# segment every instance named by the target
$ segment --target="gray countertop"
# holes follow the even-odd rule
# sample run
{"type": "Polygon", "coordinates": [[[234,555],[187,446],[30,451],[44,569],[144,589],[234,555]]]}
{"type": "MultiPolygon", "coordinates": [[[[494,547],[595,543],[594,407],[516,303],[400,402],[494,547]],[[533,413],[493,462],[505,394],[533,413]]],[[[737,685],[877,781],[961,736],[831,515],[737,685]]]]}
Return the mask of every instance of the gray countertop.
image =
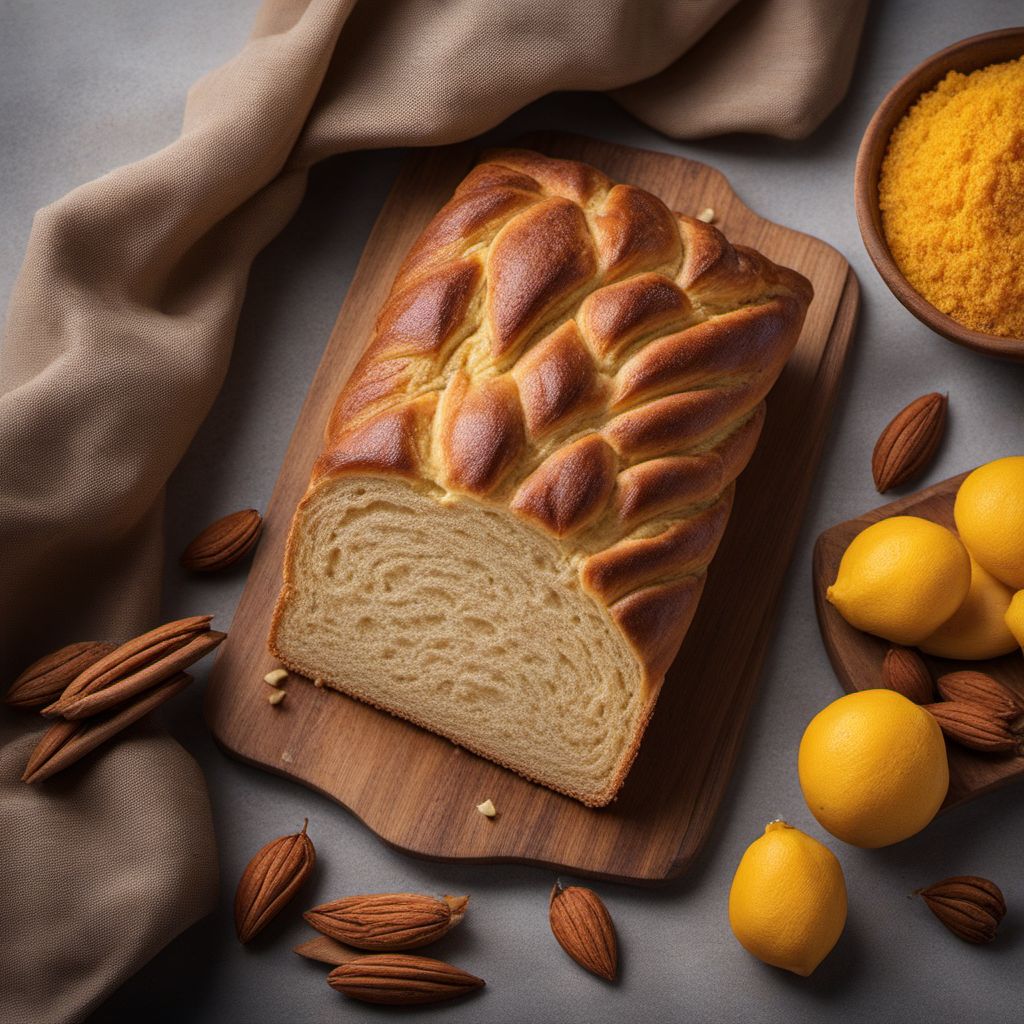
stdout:
{"type": "MultiPolygon", "coordinates": [[[[855,224],[851,179],[858,140],[873,110],[891,84],[923,57],[964,36],[1021,22],[1020,1],[892,0],[873,5],[850,95],[819,131],[801,144],[741,136],[681,145],[645,129],[601,95],[559,95],[534,103],[490,135],[499,142],[536,128],[560,128],[698,158],[722,169],[744,201],[763,215],[826,239],[849,258],[863,286],[861,321],[781,607],[746,743],[711,840],[688,876],[655,890],[596,883],[617,924],[623,960],[621,984],[610,987],[569,964],[548,933],[546,905],[553,872],[519,866],[439,865],[390,850],[345,810],[299,786],[236,762],[219,752],[202,724],[199,685],[162,719],[205,767],[217,825],[224,888],[219,911],[178,939],[109,1001],[96,1020],[187,1020],[195,1023],[385,1019],[395,1013],[348,1003],[324,984],[322,971],[288,951],[308,933],[295,912],[252,948],[241,948],[233,936],[230,905],[236,880],[249,856],[269,838],[294,830],[308,815],[320,860],[308,903],[365,891],[467,892],[473,896],[469,918],[436,951],[488,980],[487,990],[465,1002],[408,1016],[468,1022],[773,1021],[1001,1021],[1022,1019],[1024,941],[1024,786],[1011,787],[944,815],[920,835],[893,848],[864,852],[825,837],[804,804],[796,779],[796,748],[807,720],[840,692],[818,635],[809,580],[812,542],[821,529],[878,504],[869,473],[870,450],[881,427],[906,401],[929,390],[950,392],[951,430],[928,480],[938,480],[990,458],[1022,451],[1024,368],[988,360],[934,337],[891,297],[867,259],[855,224]],[[849,923],[835,952],[807,981],[762,965],[741,950],[728,929],[725,898],[738,857],[767,821],[779,816],[827,841],[842,860],[850,895],[849,923]],[[999,942],[992,948],[967,947],[944,931],[910,891],[950,874],[980,873],[1001,883],[1012,908],[999,942]]],[[[118,164],[137,159],[174,138],[188,84],[235,52],[246,36],[257,0],[133,4],[130,0],[10,0],[0,8],[0,174],[3,184],[0,296],[10,292],[35,209],[118,164]]],[[[306,202],[292,224],[257,260],[225,390],[169,487],[165,609],[169,616],[209,610],[229,622],[244,581],[243,571],[201,581],[184,577],[174,558],[195,529],[227,510],[267,503],[295,418],[367,235],[403,155],[385,152],[338,157],[315,170],[306,202]]]]}

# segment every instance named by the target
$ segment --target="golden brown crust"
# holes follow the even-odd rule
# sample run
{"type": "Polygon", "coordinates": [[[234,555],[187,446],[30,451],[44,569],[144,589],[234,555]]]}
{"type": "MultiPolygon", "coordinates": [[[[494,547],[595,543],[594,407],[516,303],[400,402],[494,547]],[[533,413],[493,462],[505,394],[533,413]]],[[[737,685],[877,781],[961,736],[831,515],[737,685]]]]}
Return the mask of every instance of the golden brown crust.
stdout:
{"type": "Polygon", "coordinates": [[[521,150],[497,151],[472,170],[406,257],[364,356],[338,399],[310,485],[338,473],[397,475],[502,506],[560,541],[587,591],[606,608],[637,654],[653,696],[695,610],[707,566],[725,529],[734,481],[753,451],[764,417],[764,399],[797,341],[812,289],[804,278],[743,247],[731,245],[713,226],[670,212],[658,198],[633,186],[615,184],[594,168],[521,150]]]}
{"type": "Polygon", "coordinates": [[[625,529],[675,509],[699,506],[705,504],[721,493],[746,465],[756,445],[764,421],[765,407],[762,401],[748,418],[741,420],[732,433],[719,439],[713,447],[693,454],[662,457],[641,462],[619,473],[613,511],[625,529]]]}
{"type": "Polygon", "coordinates": [[[590,434],[557,450],[526,479],[511,500],[511,508],[558,537],[564,537],[593,521],[603,510],[615,487],[618,462],[615,452],[599,434],[590,434]]]}
{"type": "Polygon", "coordinates": [[[608,605],[647,585],[684,576],[702,576],[716,551],[731,509],[733,489],[731,484],[711,505],[689,516],[671,521],[668,527],[650,536],[627,537],[585,559],[581,568],[582,581],[587,590],[608,605]]]}
{"type": "Polygon", "coordinates": [[[650,586],[632,593],[611,606],[612,617],[637,649],[643,652],[644,663],[648,677],[658,682],[652,688],[652,701],[656,696],[662,679],[677,654],[696,611],[706,578],[706,573],[698,576],[686,576],[673,582],[650,586]]]}
{"type": "Polygon", "coordinates": [[[587,414],[597,414],[604,404],[608,383],[601,374],[574,321],[568,321],[522,355],[510,373],[518,385],[527,428],[532,438],[537,441],[564,423],[587,414]]]}

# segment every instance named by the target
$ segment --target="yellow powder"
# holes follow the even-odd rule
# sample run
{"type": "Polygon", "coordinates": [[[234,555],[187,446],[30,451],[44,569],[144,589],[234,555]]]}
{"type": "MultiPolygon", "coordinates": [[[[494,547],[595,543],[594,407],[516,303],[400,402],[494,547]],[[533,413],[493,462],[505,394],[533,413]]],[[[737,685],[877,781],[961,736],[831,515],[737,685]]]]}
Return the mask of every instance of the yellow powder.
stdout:
{"type": "Polygon", "coordinates": [[[969,328],[986,333],[1024,339],[1024,57],[967,74],[950,72],[934,90],[922,96],[893,131],[881,170],[879,193],[884,229],[892,255],[909,282],[928,302],[969,328]]]}

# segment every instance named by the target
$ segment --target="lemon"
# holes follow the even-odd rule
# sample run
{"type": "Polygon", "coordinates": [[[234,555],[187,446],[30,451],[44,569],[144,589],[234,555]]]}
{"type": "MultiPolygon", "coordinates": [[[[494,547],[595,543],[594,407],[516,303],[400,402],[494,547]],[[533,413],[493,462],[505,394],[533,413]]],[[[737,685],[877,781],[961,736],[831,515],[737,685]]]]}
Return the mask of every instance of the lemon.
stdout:
{"type": "Polygon", "coordinates": [[[1015,593],[1005,614],[1004,621],[1018,644],[1024,649],[1024,589],[1015,593]]]}
{"type": "Polygon", "coordinates": [[[889,689],[873,689],[848,694],[825,707],[807,726],[799,747],[798,766],[800,785],[809,807],[821,825],[833,835],[856,846],[874,848],[894,844],[918,832],[931,821],[945,798],[949,781],[947,755],[941,731],[932,714],[900,694],[889,689]]]}
{"type": "Polygon", "coordinates": [[[970,557],[956,536],[948,529],[925,519],[909,516],[898,516],[883,520],[866,528],[853,539],[842,557],[836,581],[827,591],[827,598],[851,625],[903,645],[914,646],[925,639],[954,614],[967,596],[970,583],[970,557]]]}
{"type": "Polygon", "coordinates": [[[736,870],[729,896],[729,919],[733,933],[746,950],[762,961],[806,977],[811,974],[836,944],[844,928],[847,912],[847,893],[842,869],[835,855],[821,843],[783,821],[773,821],[766,826],[765,833],[747,848],[736,870]]]}
{"type": "Polygon", "coordinates": [[[1005,617],[1014,592],[971,558],[971,581],[967,597],[958,610],[936,631],[918,645],[926,653],[952,659],[988,659],[1009,653],[1017,648],[1018,642],[1008,627],[1005,617]]]}
{"type": "Polygon", "coordinates": [[[1013,456],[989,462],[970,473],[960,486],[955,501],[954,516],[961,539],[976,560],[992,574],[1015,590],[1024,589],[1024,456],[1013,456]]]}

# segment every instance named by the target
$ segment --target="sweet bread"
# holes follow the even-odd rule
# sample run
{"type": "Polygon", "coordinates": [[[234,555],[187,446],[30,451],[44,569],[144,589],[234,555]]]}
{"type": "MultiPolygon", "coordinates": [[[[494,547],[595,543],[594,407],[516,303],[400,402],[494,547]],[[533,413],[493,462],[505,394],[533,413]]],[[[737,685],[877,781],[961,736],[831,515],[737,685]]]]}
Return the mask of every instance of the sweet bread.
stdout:
{"type": "Polygon", "coordinates": [[[339,397],[326,430],[326,443],[292,523],[269,645],[287,667],[428,728],[519,773],[591,805],[604,805],[616,795],[634,757],[664,678],[693,616],[733,500],[733,482],[748,461],[761,431],[767,395],[796,342],[812,292],[806,279],[727,239],[712,225],[674,213],[644,189],[613,182],[593,167],[517,149],[493,153],[473,169],[421,235],[403,262],[363,357],[339,397]]]}

